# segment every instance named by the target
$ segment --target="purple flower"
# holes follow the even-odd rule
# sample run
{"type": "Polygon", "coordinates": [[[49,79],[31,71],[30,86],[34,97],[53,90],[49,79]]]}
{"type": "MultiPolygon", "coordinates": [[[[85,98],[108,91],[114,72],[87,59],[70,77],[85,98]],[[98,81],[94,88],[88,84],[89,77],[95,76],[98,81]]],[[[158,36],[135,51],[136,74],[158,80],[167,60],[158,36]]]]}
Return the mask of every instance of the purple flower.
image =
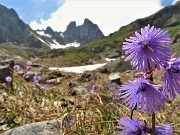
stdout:
{"type": "Polygon", "coordinates": [[[8,76],[4,79],[9,83],[12,82],[12,77],[8,76]]]}
{"type": "Polygon", "coordinates": [[[18,65],[16,65],[13,67],[14,71],[18,71],[20,68],[20,66],[18,65]]]}
{"type": "Polygon", "coordinates": [[[49,84],[49,80],[46,80],[45,83],[47,87],[49,84]]]}
{"type": "Polygon", "coordinates": [[[87,83],[85,85],[85,87],[88,91],[89,87],[89,84],[87,83]]]}
{"type": "Polygon", "coordinates": [[[30,78],[29,75],[24,75],[25,79],[29,79],[30,78]]]}
{"type": "Polygon", "coordinates": [[[36,87],[33,87],[32,90],[35,91],[36,89],[36,87]]]}
{"type": "Polygon", "coordinates": [[[120,86],[117,84],[113,82],[111,82],[108,86],[109,90],[115,90],[119,89],[120,86]]]}
{"type": "Polygon", "coordinates": [[[89,78],[86,78],[86,82],[89,82],[90,81],[89,78]]]}
{"type": "Polygon", "coordinates": [[[96,85],[93,85],[92,88],[91,92],[94,93],[96,92],[96,85]]]}
{"type": "Polygon", "coordinates": [[[75,83],[72,79],[69,83],[69,86],[72,87],[76,84],[75,83]]]}
{"type": "Polygon", "coordinates": [[[120,125],[121,125],[123,126],[118,126],[117,128],[122,130],[124,131],[119,132],[118,135],[145,135],[145,132],[144,132],[142,123],[136,118],[135,119],[134,117],[132,121],[131,119],[126,117],[123,117],[118,121],[120,125]]]}
{"type": "Polygon", "coordinates": [[[92,80],[94,77],[91,75],[89,78],[89,80],[92,80]]]}
{"type": "Polygon", "coordinates": [[[124,39],[127,41],[123,43],[123,50],[125,50],[125,54],[131,54],[125,59],[126,61],[132,59],[131,63],[132,67],[137,69],[140,71],[147,71],[148,69],[148,65],[149,65],[154,69],[159,66],[160,63],[164,63],[166,61],[170,58],[170,54],[171,48],[165,46],[162,44],[172,44],[171,39],[168,33],[168,31],[164,31],[159,28],[157,30],[153,25],[151,28],[149,24],[148,26],[145,26],[145,28],[141,28],[141,33],[135,32],[134,36],[130,36],[128,40],[128,38],[124,39]]]}
{"type": "Polygon", "coordinates": [[[40,90],[44,90],[44,86],[40,86],[40,90]]]}
{"type": "Polygon", "coordinates": [[[164,91],[166,95],[168,95],[168,91],[170,91],[170,96],[171,98],[175,97],[175,89],[180,96],[180,58],[178,59],[175,61],[171,61],[165,64],[164,65],[165,71],[163,77],[162,75],[163,87],[164,91]]]}
{"type": "Polygon", "coordinates": [[[24,68],[26,69],[24,70],[29,70],[30,69],[28,65],[26,64],[24,68]]]}
{"type": "Polygon", "coordinates": [[[39,75],[34,75],[33,78],[33,82],[38,83],[40,80],[41,79],[39,75]]]}
{"type": "Polygon", "coordinates": [[[134,82],[128,81],[131,83],[127,85],[122,85],[120,89],[119,90],[121,91],[120,96],[120,98],[126,98],[126,100],[124,101],[129,108],[134,109],[137,105],[137,109],[140,108],[141,108],[143,112],[146,111],[146,112],[150,112],[154,113],[157,111],[155,110],[160,110],[161,107],[164,106],[165,103],[164,100],[166,97],[158,90],[157,89],[154,85],[150,84],[147,79],[143,78],[137,78],[134,82]]]}
{"type": "Polygon", "coordinates": [[[19,71],[19,74],[22,75],[25,73],[23,71],[19,71]]]}
{"type": "MultiPolygon", "coordinates": [[[[157,126],[156,127],[156,135],[172,135],[173,133],[173,128],[171,124],[167,124],[169,125],[157,126]]],[[[146,131],[150,134],[152,133],[152,127],[148,126],[147,127],[146,131]]]]}

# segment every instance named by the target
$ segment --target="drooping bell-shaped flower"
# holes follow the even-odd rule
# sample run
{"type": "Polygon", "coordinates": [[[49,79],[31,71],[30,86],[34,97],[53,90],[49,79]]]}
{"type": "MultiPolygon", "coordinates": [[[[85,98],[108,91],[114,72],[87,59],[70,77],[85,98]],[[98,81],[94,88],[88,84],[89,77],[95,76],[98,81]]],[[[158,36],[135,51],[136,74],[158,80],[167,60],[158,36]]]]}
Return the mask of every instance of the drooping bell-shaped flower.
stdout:
{"type": "Polygon", "coordinates": [[[154,70],[157,66],[158,68],[160,64],[165,62],[170,58],[170,54],[171,48],[163,45],[172,44],[171,39],[168,33],[168,31],[164,31],[159,28],[158,29],[153,26],[151,28],[149,24],[143,28],[141,28],[141,33],[135,32],[134,36],[130,36],[130,37],[125,39],[126,41],[127,42],[123,42],[123,49],[125,52],[125,54],[131,54],[124,60],[131,60],[131,64],[133,68],[137,69],[140,71],[148,71],[150,67],[154,70]]]}
{"type": "Polygon", "coordinates": [[[163,66],[165,69],[165,71],[162,77],[163,84],[163,88],[166,95],[167,95],[170,90],[170,96],[171,98],[175,97],[176,94],[175,93],[176,90],[177,92],[180,96],[180,58],[178,59],[174,61],[170,61],[163,65],[163,66]]]}
{"type": "Polygon", "coordinates": [[[126,117],[123,117],[117,122],[121,125],[117,127],[118,129],[123,130],[119,132],[118,135],[145,135],[144,129],[142,124],[137,118],[133,118],[132,121],[130,118],[126,117]]]}
{"type": "MultiPolygon", "coordinates": [[[[160,126],[156,126],[156,135],[172,135],[173,133],[173,126],[170,124],[166,125],[160,126]]],[[[147,125],[146,131],[151,134],[152,132],[152,127],[148,126],[147,125]]]]}
{"type": "Polygon", "coordinates": [[[143,111],[154,113],[158,110],[163,107],[165,103],[164,99],[166,98],[157,88],[155,85],[149,83],[149,80],[144,78],[136,78],[136,80],[132,82],[133,81],[129,81],[129,84],[125,85],[122,85],[120,89],[118,89],[122,92],[118,95],[120,95],[120,98],[125,99],[124,101],[126,104],[126,106],[133,110],[135,108],[141,108],[142,111],[145,112],[143,111]]]}

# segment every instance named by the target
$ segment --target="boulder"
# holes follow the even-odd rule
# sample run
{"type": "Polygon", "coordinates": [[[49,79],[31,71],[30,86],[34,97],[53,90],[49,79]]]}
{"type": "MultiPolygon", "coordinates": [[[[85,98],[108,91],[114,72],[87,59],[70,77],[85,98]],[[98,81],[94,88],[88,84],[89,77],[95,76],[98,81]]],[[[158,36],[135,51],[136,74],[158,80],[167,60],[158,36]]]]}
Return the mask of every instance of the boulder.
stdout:
{"type": "Polygon", "coordinates": [[[132,69],[130,63],[123,60],[125,59],[121,58],[117,58],[116,60],[111,62],[107,63],[105,67],[107,68],[107,71],[112,72],[123,72],[129,70],[131,70],[132,69]]]}
{"type": "Polygon", "coordinates": [[[5,60],[0,62],[0,83],[5,83],[6,82],[5,78],[8,76],[12,76],[13,75],[13,71],[14,61],[11,59],[7,60],[5,60]]]}
{"type": "Polygon", "coordinates": [[[87,93],[87,89],[85,87],[79,86],[78,87],[74,87],[70,93],[70,95],[74,96],[77,95],[85,95],[87,93]]]}
{"type": "Polygon", "coordinates": [[[54,120],[39,122],[27,124],[23,126],[11,129],[0,135],[58,135],[63,134],[64,128],[69,128],[74,124],[76,119],[74,115],[69,114],[65,115],[61,120],[54,120]]]}
{"type": "Polygon", "coordinates": [[[121,79],[118,73],[114,73],[109,75],[109,79],[110,83],[115,83],[119,85],[123,84],[122,83],[120,79],[121,79]]]}

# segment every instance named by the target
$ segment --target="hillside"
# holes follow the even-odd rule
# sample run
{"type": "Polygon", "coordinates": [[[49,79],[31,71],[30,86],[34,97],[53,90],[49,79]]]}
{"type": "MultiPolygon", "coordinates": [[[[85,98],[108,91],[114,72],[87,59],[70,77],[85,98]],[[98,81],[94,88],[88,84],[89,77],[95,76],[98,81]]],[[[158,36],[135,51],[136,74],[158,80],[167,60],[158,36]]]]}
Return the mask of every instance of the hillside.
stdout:
{"type": "Polygon", "coordinates": [[[133,22],[127,25],[122,27],[117,31],[113,33],[108,36],[95,41],[88,44],[86,44],[77,48],[71,48],[64,50],[60,49],[54,50],[49,50],[42,55],[43,59],[44,57],[46,62],[46,58],[51,58],[56,57],[57,62],[58,61],[66,61],[66,59],[70,61],[77,61],[78,59],[77,65],[80,64],[85,64],[81,61],[86,61],[88,64],[88,59],[90,58],[94,60],[96,62],[102,60],[103,58],[118,52],[120,57],[124,53],[121,49],[122,44],[125,38],[129,37],[130,35],[136,31],[139,31],[141,27],[143,27],[147,25],[148,24],[153,25],[153,26],[162,28],[164,30],[168,30],[173,42],[173,45],[169,46],[173,48],[173,52],[177,52],[177,56],[180,56],[180,18],[180,13],[179,9],[180,5],[180,2],[178,2],[174,5],[172,5],[164,8],[152,15],[148,17],[136,20],[133,22]],[[62,54],[63,51],[63,56],[62,54]]]}
{"type": "MultiPolygon", "coordinates": [[[[124,40],[124,38],[128,37],[133,33],[136,31],[138,31],[143,27],[149,24],[158,28],[161,28],[165,30],[168,30],[171,36],[172,40],[176,47],[174,48],[178,49],[177,44],[179,44],[180,38],[180,13],[179,9],[180,5],[180,2],[178,2],[174,5],[170,6],[164,8],[152,15],[148,17],[141,19],[139,19],[127,25],[122,27],[117,31],[102,39],[91,43],[86,45],[87,49],[91,50],[90,48],[94,48],[93,50],[95,50],[99,48],[99,51],[102,52],[104,51],[107,52],[112,49],[108,49],[111,48],[114,50],[119,50],[121,47],[122,43],[124,40]]],[[[84,46],[83,47],[79,47],[83,49],[86,47],[84,46]]]]}

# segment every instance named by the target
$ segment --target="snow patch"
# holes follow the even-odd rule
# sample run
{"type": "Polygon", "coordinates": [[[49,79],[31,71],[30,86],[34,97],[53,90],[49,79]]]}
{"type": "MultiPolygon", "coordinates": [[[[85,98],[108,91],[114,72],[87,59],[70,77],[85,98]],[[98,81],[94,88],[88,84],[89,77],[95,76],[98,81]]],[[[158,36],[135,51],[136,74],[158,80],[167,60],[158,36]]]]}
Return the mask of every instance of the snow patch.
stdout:
{"type": "Polygon", "coordinates": [[[64,37],[63,33],[60,33],[60,36],[64,38],[64,37]]]}
{"type": "Polygon", "coordinates": [[[66,72],[82,73],[85,71],[92,71],[105,65],[107,64],[105,63],[101,63],[103,64],[98,64],[90,65],[82,66],[68,67],[64,67],[60,68],[56,67],[50,67],[49,70],[58,70],[66,72]]]}
{"type": "Polygon", "coordinates": [[[54,38],[53,41],[55,43],[48,43],[51,45],[51,49],[57,49],[61,48],[62,49],[70,47],[79,47],[80,45],[81,44],[76,42],[65,44],[67,45],[62,45],[58,43],[54,38]]]}
{"type": "Polygon", "coordinates": [[[116,60],[115,58],[105,58],[106,61],[109,62],[116,60]]]}
{"type": "Polygon", "coordinates": [[[49,34],[45,34],[44,31],[36,31],[37,33],[38,34],[42,36],[45,36],[51,38],[53,36],[49,34]]]}

